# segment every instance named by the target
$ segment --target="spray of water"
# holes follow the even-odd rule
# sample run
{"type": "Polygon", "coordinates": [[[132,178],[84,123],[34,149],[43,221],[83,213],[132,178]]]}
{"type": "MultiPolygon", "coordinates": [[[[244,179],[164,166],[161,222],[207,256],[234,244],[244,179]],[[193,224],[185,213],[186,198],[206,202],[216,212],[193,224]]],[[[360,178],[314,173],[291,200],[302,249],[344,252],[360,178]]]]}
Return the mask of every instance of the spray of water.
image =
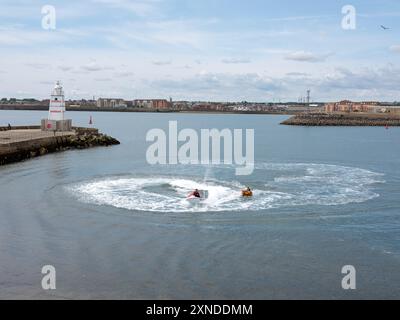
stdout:
{"type": "Polygon", "coordinates": [[[102,179],[80,183],[68,187],[69,191],[82,201],[93,204],[111,206],[128,210],[154,212],[213,212],[250,210],[255,211],[283,207],[311,205],[339,205],[364,202],[379,196],[373,189],[373,184],[382,182],[382,175],[363,169],[321,164],[276,164],[266,163],[258,165],[257,170],[273,172],[274,177],[254,190],[254,197],[249,199],[241,198],[241,189],[246,186],[238,181],[221,181],[213,178],[213,169],[208,167],[203,178],[195,178],[186,176],[176,177],[154,175],[143,177],[128,176],[124,177],[109,177],[102,179]],[[195,188],[202,190],[208,190],[209,196],[206,200],[193,202],[186,199],[187,195],[195,188]]]}

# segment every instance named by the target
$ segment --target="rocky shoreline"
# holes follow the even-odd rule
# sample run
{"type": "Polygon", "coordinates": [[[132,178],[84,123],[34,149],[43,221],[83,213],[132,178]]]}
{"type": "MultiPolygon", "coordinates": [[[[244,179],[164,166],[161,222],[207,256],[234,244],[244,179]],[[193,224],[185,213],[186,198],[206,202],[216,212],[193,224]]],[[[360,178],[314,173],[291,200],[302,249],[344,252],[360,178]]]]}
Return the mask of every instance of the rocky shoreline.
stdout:
{"type": "MultiPolygon", "coordinates": [[[[58,136],[27,140],[18,142],[0,145],[0,166],[3,165],[26,160],[51,153],[77,149],[86,149],[101,146],[111,146],[121,144],[118,140],[110,136],[98,132],[98,129],[80,128],[74,128],[74,132],[70,135],[58,136]]],[[[0,131],[5,131],[2,127],[0,131]]]]}
{"type": "Polygon", "coordinates": [[[400,117],[384,114],[358,114],[340,113],[336,114],[318,113],[304,113],[292,117],[286,120],[281,123],[282,125],[305,126],[380,126],[384,127],[389,126],[400,126],[400,117]]]}

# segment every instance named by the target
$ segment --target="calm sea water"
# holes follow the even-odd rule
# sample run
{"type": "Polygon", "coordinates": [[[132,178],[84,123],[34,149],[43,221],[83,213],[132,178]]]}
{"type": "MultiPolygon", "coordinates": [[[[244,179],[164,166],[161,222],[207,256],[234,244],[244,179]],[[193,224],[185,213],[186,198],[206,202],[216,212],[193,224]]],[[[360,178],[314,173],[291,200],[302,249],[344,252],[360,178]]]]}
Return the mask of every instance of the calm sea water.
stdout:
{"type": "MultiPolygon", "coordinates": [[[[312,128],[279,126],[284,116],[229,115],[93,113],[95,126],[122,141],[119,146],[53,154],[0,168],[0,298],[42,298],[79,299],[83,298],[130,299],[205,299],[346,298],[400,298],[400,128],[312,128]],[[152,128],[167,128],[170,120],[177,120],[179,128],[255,128],[255,172],[252,176],[237,177],[233,166],[151,166],[147,164],[145,134],[152,128]],[[57,273],[57,291],[46,292],[41,289],[41,267],[49,264],[55,266],[57,273]],[[344,265],[354,265],[357,271],[357,291],[344,291],[341,286],[342,277],[341,270],[344,265]],[[184,200],[186,192],[196,187],[209,190],[210,198],[206,202],[193,205],[184,200]],[[242,200],[237,192],[248,184],[256,190],[254,199],[242,200]]],[[[47,115],[43,112],[0,111],[0,125],[34,124],[47,115]]],[[[88,125],[90,113],[69,113],[76,125],[88,125]]]]}

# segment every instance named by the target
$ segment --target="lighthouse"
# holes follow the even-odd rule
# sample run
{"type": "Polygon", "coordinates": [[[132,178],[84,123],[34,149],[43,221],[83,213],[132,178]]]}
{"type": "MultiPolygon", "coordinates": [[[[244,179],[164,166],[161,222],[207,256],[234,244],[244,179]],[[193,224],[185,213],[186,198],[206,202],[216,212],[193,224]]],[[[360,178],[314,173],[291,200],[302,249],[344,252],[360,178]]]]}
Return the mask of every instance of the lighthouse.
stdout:
{"type": "Polygon", "coordinates": [[[42,120],[42,124],[41,127],[43,131],[71,131],[72,127],[72,120],[65,119],[65,114],[66,110],[65,105],[65,100],[63,88],[60,82],[61,81],[57,81],[51,94],[51,98],[50,100],[48,118],[42,120]]]}
{"type": "Polygon", "coordinates": [[[65,101],[63,88],[61,85],[60,81],[57,81],[51,95],[49,111],[48,120],[51,121],[61,121],[65,120],[64,115],[65,117],[65,101]]]}

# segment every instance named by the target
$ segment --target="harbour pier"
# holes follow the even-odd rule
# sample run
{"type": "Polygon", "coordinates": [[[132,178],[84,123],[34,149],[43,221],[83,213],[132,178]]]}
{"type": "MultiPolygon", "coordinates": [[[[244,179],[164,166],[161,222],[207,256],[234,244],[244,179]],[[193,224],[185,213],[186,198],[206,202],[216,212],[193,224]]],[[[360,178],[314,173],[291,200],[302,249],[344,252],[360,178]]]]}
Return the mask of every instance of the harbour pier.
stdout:
{"type": "Polygon", "coordinates": [[[99,133],[98,129],[74,127],[69,131],[45,131],[41,130],[40,126],[23,126],[19,127],[0,127],[0,166],[11,163],[25,160],[51,153],[73,149],[85,149],[100,146],[109,146],[119,144],[119,141],[109,136],[99,133]]]}

